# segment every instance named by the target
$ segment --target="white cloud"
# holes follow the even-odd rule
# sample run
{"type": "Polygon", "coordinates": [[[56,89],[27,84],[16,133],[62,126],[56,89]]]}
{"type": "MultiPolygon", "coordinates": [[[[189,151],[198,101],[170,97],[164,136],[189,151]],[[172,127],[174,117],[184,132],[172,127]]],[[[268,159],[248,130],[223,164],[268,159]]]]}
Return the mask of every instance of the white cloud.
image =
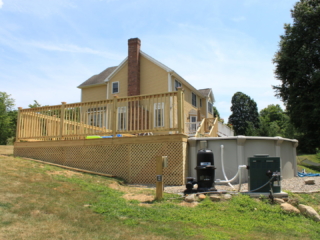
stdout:
{"type": "Polygon", "coordinates": [[[3,5],[3,2],[4,1],[0,0],[0,9],[3,5]]]}
{"type": "Polygon", "coordinates": [[[123,59],[124,57],[118,54],[111,53],[109,52],[96,50],[86,47],[80,47],[76,45],[72,44],[62,44],[58,45],[38,42],[32,42],[28,44],[39,49],[41,49],[51,51],[67,52],[74,53],[80,53],[98,55],[104,57],[115,59],[119,61],[123,59]]]}

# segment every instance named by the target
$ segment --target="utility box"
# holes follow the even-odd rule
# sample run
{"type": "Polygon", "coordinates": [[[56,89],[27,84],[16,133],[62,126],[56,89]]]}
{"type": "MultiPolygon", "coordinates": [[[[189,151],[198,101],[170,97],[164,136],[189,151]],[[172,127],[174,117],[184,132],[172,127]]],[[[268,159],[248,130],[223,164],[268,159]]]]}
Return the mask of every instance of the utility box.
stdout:
{"type": "Polygon", "coordinates": [[[273,193],[281,193],[281,162],[280,157],[270,157],[266,154],[258,154],[248,158],[248,185],[249,191],[260,192],[270,192],[271,188],[273,193]],[[261,188],[259,187],[264,186],[261,188]],[[270,183],[267,182],[270,181],[270,183]]]}

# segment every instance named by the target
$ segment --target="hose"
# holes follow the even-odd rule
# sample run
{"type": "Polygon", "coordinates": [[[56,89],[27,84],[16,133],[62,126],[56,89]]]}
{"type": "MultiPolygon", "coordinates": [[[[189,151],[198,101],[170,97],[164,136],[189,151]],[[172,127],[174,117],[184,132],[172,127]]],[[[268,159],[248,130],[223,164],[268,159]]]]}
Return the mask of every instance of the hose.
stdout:
{"type": "Polygon", "coordinates": [[[221,145],[221,159],[222,171],[225,179],[226,181],[224,182],[229,184],[228,185],[233,189],[235,189],[228,179],[225,173],[224,164],[224,153],[223,148],[224,150],[224,145],[221,145]]]}

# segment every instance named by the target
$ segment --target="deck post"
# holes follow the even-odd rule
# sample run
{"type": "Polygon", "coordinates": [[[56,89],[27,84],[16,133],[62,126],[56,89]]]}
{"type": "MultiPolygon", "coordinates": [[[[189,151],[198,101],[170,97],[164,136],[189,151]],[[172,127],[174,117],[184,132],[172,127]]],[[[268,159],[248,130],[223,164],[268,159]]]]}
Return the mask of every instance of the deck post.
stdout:
{"type": "Polygon", "coordinates": [[[20,131],[21,122],[20,124],[21,120],[21,113],[22,107],[18,107],[18,111],[17,122],[16,133],[16,137],[15,142],[19,142],[20,141],[19,138],[21,130],[20,131]]]}
{"type": "Polygon", "coordinates": [[[114,95],[113,102],[112,120],[112,133],[115,137],[116,133],[117,129],[116,130],[117,126],[117,100],[118,96],[114,95]]]}
{"type": "Polygon", "coordinates": [[[156,195],[155,200],[162,200],[163,196],[164,185],[163,172],[163,168],[166,167],[167,167],[168,161],[168,160],[167,156],[157,156],[156,159],[156,179],[157,177],[156,186],[156,195]]]}
{"type": "Polygon", "coordinates": [[[184,133],[184,124],[185,126],[184,117],[184,94],[181,87],[179,87],[178,90],[177,100],[178,102],[178,132],[180,133],[184,133]]]}
{"type": "Polygon", "coordinates": [[[64,124],[65,112],[65,108],[66,102],[62,102],[61,108],[60,123],[60,140],[63,140],[64,124]]]}

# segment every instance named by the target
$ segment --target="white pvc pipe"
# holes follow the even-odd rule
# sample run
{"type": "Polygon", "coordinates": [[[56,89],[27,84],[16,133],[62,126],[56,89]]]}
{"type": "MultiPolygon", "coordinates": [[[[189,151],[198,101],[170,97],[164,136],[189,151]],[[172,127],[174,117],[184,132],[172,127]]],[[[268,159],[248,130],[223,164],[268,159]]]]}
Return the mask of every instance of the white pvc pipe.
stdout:
{"type": "Polygon", "coordinates": [[[221,163],[223,175],[225,179],[225,180],[214,181],[216,182],[214,183],[228,183],[234,190],[234,188],[231,184],[238,176],[239,174],[239,190],[237,191],[240,191],[241,187],[241,168],[245,168],[248,166],[244,165],[240,165],[238,166],[238,170],[236,174],[232,179],[228,180],[228,179],[225,172],[224,165],[224,145],[221,145],[221,163]]]}
{"type": "Polygon", "coordinates": [[[233,185],[231,184],[227,177],[225,173],[224,164],[224,145],[221,145],[221,162],[223,175],[226,181],[225,182],[226,184],[227,182],[229,186],[234,189],[233,185]]]}

